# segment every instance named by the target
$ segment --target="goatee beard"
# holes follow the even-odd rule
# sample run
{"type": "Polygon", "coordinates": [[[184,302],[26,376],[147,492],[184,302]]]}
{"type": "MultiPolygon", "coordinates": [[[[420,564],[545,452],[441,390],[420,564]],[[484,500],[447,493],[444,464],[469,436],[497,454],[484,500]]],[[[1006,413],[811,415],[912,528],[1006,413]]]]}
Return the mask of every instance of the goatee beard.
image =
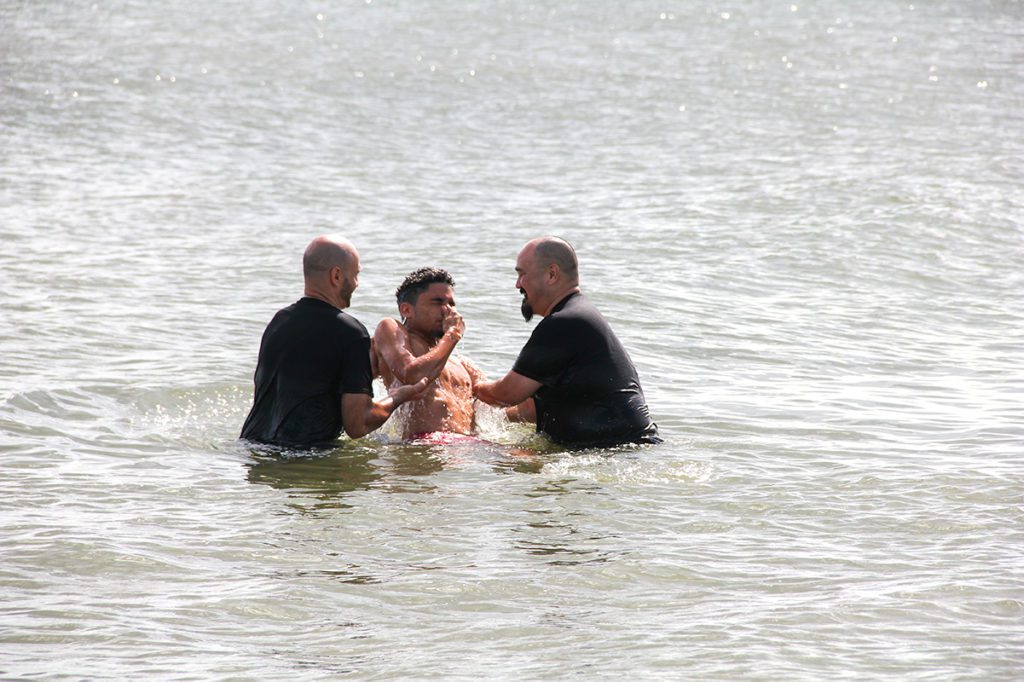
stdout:
{"type": "Polygon", "coordinates": [[[525,321],[529,322],[534,315],[534,311],[531,304],[524,296],[524,298],[521,304],[521,312],[523,317],[525,321]]]}

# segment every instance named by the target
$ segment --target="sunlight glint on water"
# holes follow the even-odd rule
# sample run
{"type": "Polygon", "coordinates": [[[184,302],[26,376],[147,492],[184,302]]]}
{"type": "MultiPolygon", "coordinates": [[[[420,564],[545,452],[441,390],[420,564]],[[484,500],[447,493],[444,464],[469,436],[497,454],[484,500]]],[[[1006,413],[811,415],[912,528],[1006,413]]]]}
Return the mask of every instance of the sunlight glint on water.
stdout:
{"type": "Polygon", "coordinates": [[[16,3],[0,8],[0,350],[0,589],[0,676],[337,678],[341,677],[543,679],[568,676],[725,679],[1019,679],[1022,668],[1024,341],[1024,138],[1019,3],[761,3],[671,6],[659,3],[357,2],[327,6],[259,0],[243,3],[16,3]],[[370,328],[395,311],[393,289],[412,268],[434,264],[451,270],[468,330],[459,350],[494,378],[508,370],[533,327],[520,319],[513,267],[517,250],[533,235],[557,233],[577,246],[585,289],[630,349],[665,445],[567,453],[489,409],[477,417],[484,443],[399,443],[400,418],[375,436],[319,453],[250,449],[235,439],[250,404],[256,353],[265,322],[300,295],[300,253],[312,235],[329,230],[344,233],[360,247],[363,270],[351,312],[370,328]]]}

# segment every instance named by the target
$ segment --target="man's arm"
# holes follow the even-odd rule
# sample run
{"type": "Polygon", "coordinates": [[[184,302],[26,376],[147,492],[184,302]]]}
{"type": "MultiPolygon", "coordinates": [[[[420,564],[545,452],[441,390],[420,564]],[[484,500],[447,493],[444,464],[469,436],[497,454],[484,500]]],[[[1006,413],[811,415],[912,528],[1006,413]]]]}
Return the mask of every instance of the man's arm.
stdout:
{"type": "MultiPolygon", "coordinates": [[[[531,397],[514,406],[505,408],[505,415],[508,420],[514,422],[523,422],[536,423],[536,414],[534,401],[531,397]]],[[[486,381],[486,376],[484,372],[467,359],[463,358],[462,362],[471,378],[471,383],[474,388],[479,384],[486,381]]]]}
{"type": "Polygon", "coordinates": [[[388,318],[382,320],[375,331],[373,338],[373,347],[378,358],[384,361],[398,380],[404,383],[413,383],[424,377],[431,382],[441,374],[451,354],[462,337],[464,330],[464,323],[456,311],[452,311],[444,323],[444,334],[435,346],[421,356],[414,356],[409,349],[407,330],[398,321],[388,318]]]}
{"type": "Polygon", "coordinates": [[[490,405],[506,407],[516,406],[533,396],[543,384],[510,370],[503,378],[496,381],[486,381],[475,384],[473,390],[475,397],[490,405]]]}
{"type": "Polygon", "coordinates": [[[346,393],[342,395],[341,404],[343,426],[346,433],[350,438],[359,438],[379,428],[383,425],[398,406],[404,403],[422,398],[427,390],[428,382],[425,377],[414,384],[404,385],[391,389],[388,396],[379,401],[374,401],[370,395],[362,393],[346,393]]]}
{"type": "Polygon", "coordinates": [[[517,422],[536,423],[537,419],[536,410],[536,406],[533,398],[529,398],[515,406],[509,407],[505,409],[506,418],[511,422],[517,422]]]}

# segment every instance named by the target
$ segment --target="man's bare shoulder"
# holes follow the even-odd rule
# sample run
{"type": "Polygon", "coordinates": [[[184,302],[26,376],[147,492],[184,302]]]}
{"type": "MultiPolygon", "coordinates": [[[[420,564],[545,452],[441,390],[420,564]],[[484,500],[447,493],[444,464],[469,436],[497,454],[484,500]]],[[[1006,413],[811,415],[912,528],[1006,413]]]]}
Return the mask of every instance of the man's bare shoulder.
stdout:
{"type": "Polygon", "coordinates": [[[375,334],[385,330],[390,331],[394,331],[402,327],[401,323],[397,319],[386,317],[381,319],[376,328],[375,334]]]}
{"type": "Polygon", "coordinates": [[[380,321],[374,332],[372,339],[373,354],[377,362],[377,366],[381,368],[388,368],[391,372],[403,366],[403,356],[409,353],[407,332],[401,323],[391,318],[385,318],[380,321]]]}
{"type": "Polygon", "coordinates": [[[379,340],[396,339],[404,336],[404,328],[400,322],[392,318],[383,318],[378,324],[373,335],[375,339],[379,340]]]}

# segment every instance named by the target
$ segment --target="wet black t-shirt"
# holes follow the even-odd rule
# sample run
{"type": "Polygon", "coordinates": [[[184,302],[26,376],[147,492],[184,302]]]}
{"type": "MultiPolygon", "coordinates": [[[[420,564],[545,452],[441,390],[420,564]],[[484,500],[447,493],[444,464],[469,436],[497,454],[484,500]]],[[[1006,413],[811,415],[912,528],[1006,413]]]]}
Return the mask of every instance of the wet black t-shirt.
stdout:
{"type": "Polygon", "coordinates": [[[241,437],[250,440],[285,445],[304,446],[336,439],[342,430],[341,395],[345,393],[362,393],[372,395],[369,336],[365,327],[350,315],[321,300],[305,297],[294,304],[279,311],[268,325],[262,339],[255,377],[254,403],[241,432],[241,437]]]}
{"type": "Polygon", "coordinates": [[[632,361],[608,324],[593,305],[581,294],[575,293],[560,301],[537,326],[515,362],[513,371],[543,384],[534,396],[537,410],[537,430],[546,434],[554,441],[571,446],[606,446],[631,442],[660,443],[656,425],[652,420],[632,361]]]}

